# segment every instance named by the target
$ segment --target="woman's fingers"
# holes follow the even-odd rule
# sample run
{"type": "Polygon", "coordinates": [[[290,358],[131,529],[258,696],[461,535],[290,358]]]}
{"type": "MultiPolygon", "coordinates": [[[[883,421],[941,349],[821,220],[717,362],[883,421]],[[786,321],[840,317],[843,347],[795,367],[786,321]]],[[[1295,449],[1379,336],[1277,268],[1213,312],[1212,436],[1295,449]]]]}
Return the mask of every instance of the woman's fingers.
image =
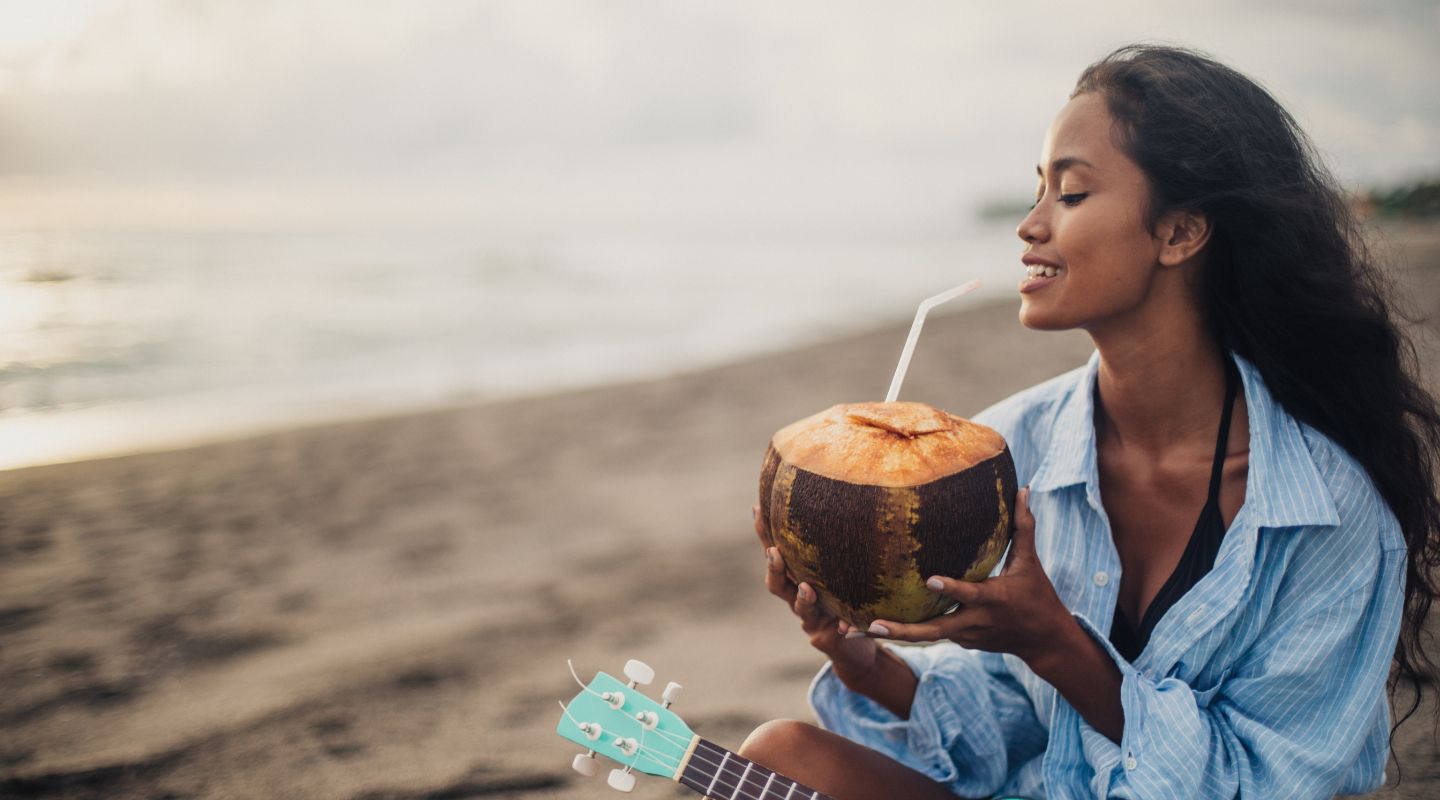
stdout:
{"type": "Polygon", "coordinates": [[[794,612],[800,617],[803,629],[810,637],[811,645],[835,657],[836,649],[845,639],[844,634],[836,617],[827,610],[814,589],[809,583],[801,582],[798,587],[794,612]]]}
{"type": "Polygon", "coordinates": [[[766,583],[768,591],[784,600],[793,607],[797,599],[797,586],[786,576],[784,564],[776,547],[768,547],[766,551],[767,562],[766,583]]]}
{"type": "Polygon", "coordinates": [[[1016,568],[1023,569],[1038,561],[1035,543],[1035,520],[1028,506],[1029,486],[1021,489],[1017,494],[1017,504],[1014,528],[1008,555],[1002,573],[1007,574],[1016,568]]]}
{"type": "Polygon", "coordinates": [[[883,638],[897,641],[918,642],[931,642],[951,638],[947,633],[945,623],[935,620],[920,623],[906,624],[883,620],[876,620],[869,627],[865,634],[875,638],[883,638]]]}
{"type": "Polygon", "coordinates": [[[968,647],[974,646],[993,627],[993,615],[988,607],[962,607],[958,610],[923,622],[907,624],[888,620],[875,620],[863,634],[869,637],[911,642],[927,642],[951,640],[968,647]]]}
{"type": "Polygon", "coordinates": [[[988,588],[982,583],[978,583],[939,576],[933,576],[927,580],[926,585],[930,590],[954,600],[964,605],[972,605],[982,602],[985,598],[988,588]]]}
{"type": "Polygon", "coordinates": [[[788,603],[795,614],[800,617],[805,630],[813,634],[823,628],[834,628],[835,619],[819,601],[816,591],[809,583],[797,583],[787,575],[783,559],[776,547],[766,547],[767,570],[766,575],[767,590],[788,603]]]}
{"type": "Polygon", "coordinates": [[[768,532],[764,517],[760,512],[760,507],[757,505],[752,507],[752,518],[755,532],[761,543],[763,549],[767,550],[773,546],[773,541],[768,532]]]}
{"type": "Polygon", "coordinates": [[[807,630],[817,627],[823,619],[829,616],[818,601],[818,597],[813,587],[809,583],[803,582],[798,585],[796,592],[796,598],[793,608],[795,612],[801,619],[807,630]]]}

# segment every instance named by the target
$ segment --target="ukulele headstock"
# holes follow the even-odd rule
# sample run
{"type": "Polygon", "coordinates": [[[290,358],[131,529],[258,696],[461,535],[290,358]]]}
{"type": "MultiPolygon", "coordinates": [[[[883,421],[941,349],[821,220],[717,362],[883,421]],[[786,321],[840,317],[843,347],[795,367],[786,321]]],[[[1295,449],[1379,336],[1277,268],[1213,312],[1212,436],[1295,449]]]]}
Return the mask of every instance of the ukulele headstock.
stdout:
{"type": "Polygon", "coordinates": [[[679,683],[669,682],[659,702],[643,695],[638,687],[654,681],[654,671],[642,662],[632,659],[624,667],[627,683],[601,672],[566,705],[556,730],[559,735],[587,749],[575,757],[572,766],[583,775],[592,776],[598,773],[599,765],[595,755],[602,755],[622,765],[610,772],[608,784],[619,791],[630,792],[635,784],[634,771],[677,780],[696,736],[678,715],[668,708],[678,698],[682,688],[679,683]]]}

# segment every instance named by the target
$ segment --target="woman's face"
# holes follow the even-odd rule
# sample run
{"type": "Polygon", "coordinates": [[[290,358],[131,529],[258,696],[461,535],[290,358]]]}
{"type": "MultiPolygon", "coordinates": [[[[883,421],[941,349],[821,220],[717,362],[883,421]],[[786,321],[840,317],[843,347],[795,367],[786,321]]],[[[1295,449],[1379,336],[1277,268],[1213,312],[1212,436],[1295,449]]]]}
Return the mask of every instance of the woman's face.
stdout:
{"type": "Polygon", "coordinates": [[[1121,317],[1140,306],[1149,294],[1157,271],[1160,243],[1145,226],[1148,186],[1141,169],[1112,143],[1112,120],[1102,95],[1087,92],[1072,99],[1059,113],[1047,132],[1040,162],[1036,204],[1016,230],[1026,245],[1023,260],[1056,275],[1031,279],[1029,267],[1018,288],[1021,293],[1020,322],[1031,329],[1055,330],[1093,327],[1121,317]]]}

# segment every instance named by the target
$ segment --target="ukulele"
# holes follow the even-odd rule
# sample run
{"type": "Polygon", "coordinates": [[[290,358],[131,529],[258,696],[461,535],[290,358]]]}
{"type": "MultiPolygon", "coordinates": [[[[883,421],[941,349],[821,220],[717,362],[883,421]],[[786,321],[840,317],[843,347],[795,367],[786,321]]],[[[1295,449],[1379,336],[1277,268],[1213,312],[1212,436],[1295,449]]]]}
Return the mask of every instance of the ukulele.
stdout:
{"type": "Polygon", "coordinates": [[[556,732],[588,750],[574,757],[572,768],[588,777],[598,774],[600,763],[595,756],[602,755],[620,764],[609,773],[607,784],[622,793],[634,790],[637,772],[668,778],[714,800],[833,800],[828,796],[767,769],[697,735],[669,707],[680,696],[681,685],[670,681],[658,703],[642,694],[637,687],[653,682],[654,670],[633,658],[623,668],[628,684],[600,671],[587,686],[575,676],[584,689],[566,706],[556,732]]]}

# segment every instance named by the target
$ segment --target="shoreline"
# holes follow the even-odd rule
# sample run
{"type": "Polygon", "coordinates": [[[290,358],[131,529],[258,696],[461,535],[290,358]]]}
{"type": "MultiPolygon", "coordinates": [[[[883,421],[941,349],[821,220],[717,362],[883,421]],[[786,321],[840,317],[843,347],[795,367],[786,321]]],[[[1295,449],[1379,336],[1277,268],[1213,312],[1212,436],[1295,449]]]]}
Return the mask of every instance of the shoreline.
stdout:
{"type": "MultiPolygon", "coordinates": [[[[473,390],[418,392],[409,398],[371,399],[352,391],[333,392],[302,391],[259,393],[237,389],[243,421],[233,421],[236,404],[230,392],[214,391],[175,398],[123,401],[54,412],[42,411],[0,417],[0,441],[7,441],[7,452],[0,452],[0,473],[22,469],[176,451],[336,424],[380,421],[427,414],[463,411],[516,402],[540,402],[549,397],[677,379],[846,340],[891,332],[902,324],[897,321],[830,336],[817,334],[760,351],[750,350],[681,368],[659,366],[652,370],[633,370],[609,379],[541,380],[526,388],[482,393],[473,390]],[[11,455],[32,446],[31,454],[11,455]],[[441,399],[417,399],[441,394],[441,399]]],[[[982,298],[929,316],[932,321],[986,306],[1009,306],[1009,300],[982,298]]]]}
{"type": "MultiPolygon", "coordinates": [[[[566,659],[585,677],[639,657],[688,690],[675,709],[700,735],[733,748],[760,721],[777,717],[811,718],[804,690],[821,661],[761,583],[763,563],[748,520],[765,443],[776,428],[838,402],[882,396],[909,324],[678,375],[481,404],[296,428],[195,447],[0,471],[0,686],[0,794],[47,798],[289,796],[370,800],[491,795],[577,799],[605,790],[569,771],[573,749],[554,734],[558,708],[576,692],[566,659]]],[[[902,394],[967,417],[1005,396],[1083,363],[1092,348],[1083,332],[1035,333],[1017,324],[1014,302],[988,303],[928,320],[902,394]]],[[[1440,225],[1406,237],[1407,262],[1395,272],[1417,310],[1431,314],[1421,352],[1433,387],[1440,378],[1440,225]]],[[[1395,745],[1406,783],[1380,797],[1427,797],[1440,782],[1429,722],[1419,717],[1400,729],[1395,745]]]]}
{"type": "MultiPolygon", "coordinates": [[[[0,473],[129,457],[156,455],[340,425],[384,422],[434,414],[461,413],[509,404],[543,402],[550,398],[597,391],[636,389],[655,383],[683,379],[812,348],[821,348],[860,338],[892,335],[901,325],[896,323],[795,343],[759,353],[747,353],[694,367],[621,377],[599,382],[553,382],[531,389],[485,396],[460,396],[450,400],[411,402],[366,402],[353,397],[285,403],[259,403],[249,420],[229,428],[215,424],[224,414],[217,409],[202,410],[181,402],[150,405],[137,411],[133,403],[116,403],[64,412],[51,421],[42,412],[11,420],[0,419],[0,434],[4,434],[7,422],[23,429],[26,422],[41,421],[46,428],[67,428],[67,439],[80,440],[87,429],[138,426],[163,420],[172,427],[163,434],[135,437],[110,435],[108,444],[67,446],[51,442],[48,446],[54,456],[41,461],[30,455],[8,461],[0,453],[0,473]]],[[[936,321],[986,307],[1012,307],[1011,301],[990,299],[954,311],[934,313],[927,318],[927,326],[936,321]]]]}

